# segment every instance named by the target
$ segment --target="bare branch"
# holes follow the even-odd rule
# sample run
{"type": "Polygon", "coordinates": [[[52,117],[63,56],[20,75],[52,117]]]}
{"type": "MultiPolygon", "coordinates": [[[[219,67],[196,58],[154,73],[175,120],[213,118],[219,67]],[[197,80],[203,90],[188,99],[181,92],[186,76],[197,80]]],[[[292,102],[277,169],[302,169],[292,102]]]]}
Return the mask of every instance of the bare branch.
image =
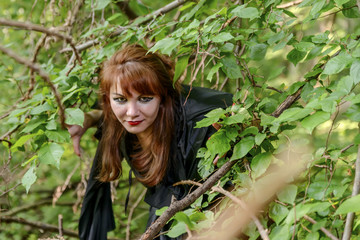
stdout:
{"type": "MultiPolygon", "coordinates": [[[[332,240],[339,240],[338,238],[333,235],[330,231],[323,227],[320,227],[320,230],[328,237],[332,240]]],[[[304,219],[305,219],[313,224],[314,224],[318,223],[313,219],[307,215],[304,215],[304,219]]]]}
{"type": "Polygon", "coordinates": [[[176,212],[180,211],[194,202],[199,197],[203,194],[218,182],[240,159],[233,161],[228,161],[204,182],[202,186],[198,188],[193,192],[189,194],[183,199],[178,201],[174,201],[164,213],[152,224],[140,238],[142,240],[149,239],[153,239],[156,235],[172,216],[174,216],[176,212]]]}
{"type": "Polygon", "coordinates": [[[36,64],[32,63],[26,59],[23,58],[15,54],[15,53],[8,49],[0,45],[0,51],[12,58],[21,64],[25,65],[26,66],[39,74],[39,76],[43,78],[43,79],[50,87],[54,95],[59,108],[60,121],[63,128],[65,129],[65,114],[64,107],[62,104],[61,100],[60,95],[53,83],[51,81],[49,76],[41,67],[36,64]]]}
{"type": "Polygon", "coordinates": [[[295,1],[287,3],[281,4],[283,5],[278,5],[277,8],[282,9],[287,8],[298,5],[301,3],[302,3],[303,0],[295,0],[295,1]]]}
{"type": "Polygon", "coordinates": [[[224,195],[228,197],[237,204],[241,206],[246,212],[246,213],[250,215],[251,218],[255,224],[258,229],[262,239],[266,240],[270,240],[266,230],[264,228],[259,220],[250,210],[244,202],[232,194],[221,187],[215,186],[216,187],[212,187],[212,190],[223,194],[224,195]]]}
{"type": "MultiPolygon", "coordinates": [[[[352,196],[355,196],[359,194],[360,188],[360,145],[358,146],[358,150],[357,157],[355,163],[355,172],[354,183],[352,191],[352,196]]],[[[354,218],[354,212],[351,212],[347,214],[345,226],[343,235],[342,240],[349,240],[351,237],[352,233],[352,229],[354,218]]]]}
{"type": "Polygon", "coordinates": [[[137,200],[131,208],[129,213],[127,222],[126,231],[126,240],[130,240],[130,226],[132,218],[135,208],[137,208],[137,207],[145,195],[147,190],[148,189],[144,189],[140,195],[137,200]]]}
{"type": "MultiPolygon", "coordinates": [[[[4,216],[0,216],[0,221],[3,223],[18,223],[23,225],[27,225],[32,227],[42,229],[46,231],[58,233],[59,231],[58,226],[48,224],[40,222],[34,221],[29,221],[25,219],[17,217],[4,216]]],[[[63,229],[63,235],[74,237],[78,237],[78,233],[74,231],[70,230],[63,229]]]]}
{"type": "Polygon", "coordinates": [[[49,35],[58,37],[65,40],[71,47],[71,48],[74,52],[80,65],[82,64],[80,56],[78,52],[75,47],[75,46],[71,37],[60,33],[58,31],[54,31],[36,24],[29,23],[23,22],[19,22],[17,21],[0,18],[0,25],[13,27],[17,27],[23,29],[41,32],[46,34],[49,35]]]}
{"type": "MultiPolygon", "coordinates": [[[[135,27],[140,25],[146,23],[152,19],[157,17],[158,16],[166,13],[180,6],[190,0],[175,0],[167,5],[145,16],[141,16],[135,19],[133,23],[128,26],[131,27],[135,27]]],[[[82,51],[90,47],[98,44],[103,41],[106,37],[103,37],[96,40],[91,40],[75,47],[78,51],[82,51]]],[[[126,28],[120,27],[121,28],[116,31],[115,31],[109,35],[110,38],[115,37],[121,34],[126,28]]],[[[72,50],[71,48],[65,48],[60,51],[61,53],[66,52],[68,52],[72,50]]]]}

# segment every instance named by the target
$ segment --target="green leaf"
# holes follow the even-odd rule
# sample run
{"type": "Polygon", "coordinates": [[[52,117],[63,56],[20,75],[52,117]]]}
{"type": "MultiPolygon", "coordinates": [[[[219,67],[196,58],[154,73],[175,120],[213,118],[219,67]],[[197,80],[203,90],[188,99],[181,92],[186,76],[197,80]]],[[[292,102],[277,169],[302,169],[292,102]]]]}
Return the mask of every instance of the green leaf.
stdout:
{"type": "Polygon", "coordinates": [[[35,170],[35,166],[31,166],[28,170],[24,175],[21,181],[23,186],[25,187],[27,193],[28,193],[31,186],[35,182],[37,178],[35,170]]]}
{"type": "Polygon", "coordinates": [[[231,79],[235,79],[242,78],[240,67],[237,62],[236,57],[232,54],[225,54],[223,58],[220,60],[223,65],[222,67],[221,67],[225,74],[231,79]]]}
{"type": "Polygon", "coordinates": [[[255,179],[259,177],[265,173],[267,169],[270,165],[272,160],[272,154],[268,152],[264,153],[262,153],[257,155],[253,158],[251,162],[252,176],[255,179]]]}
{"type": "Polygon", "coordinates": [[[297,193],[297,186],[295,185],[288,185],[279,193],[277,193],[278,198],[281,202],[290,203],[288,204],[293,204],[295,200],[297,193]]]}
{"type": "Polygon", "coordinates": [[[325,68],[323,72],[323,74],[327,74],[329,75],[336,74],[342,71],[347,65],[351,63],[352,59],[352,57],[346,53],[342,52],[337,56],[329,60],[325,66],[325,68]]]}
{"type": "Polygon", "coordinates": [[[316,212],[320,212],[325,210],[331,206],[331,203],[327,202],[318,202],[314,203],[310,203],[306,204],[301,203],[297,205],[296,206],[294,211],[294,209],[290,210],[288,215],[284,222],[288,225],[290,225],[294,223],[295,214],[297,220],[301,219],[304,215],[309,213],[316,212]]]}
{"type": "Polygon", "coordinates": [[[176,82],[186,68],[187,66],[190,55],[184,55],[186,56],[179,57],[178,61],[176,63],[174,77],[173,82],[176,82]]]}
{"type": "Polygon", "coordinates": [[[45,103],[34,108],[30,111],[30,114],[35,115],[37,115],[46,111],[50,111],[53,110],[53,107],[51,106],[46,102],[45,103]]]}
{"type": "Polygon", "coordinates": [[[318,0],[312,5],[312,9],[310,11],[310,15],[314,17],[315,17],[317,13],[321,10],[322,10],[323,6],[324,6],[326,1],[324,0],[318,0]]]}
{"type": "Polygon", "coordinates": [[[187,215],[183,212],[179,212],[175,214],[174,219],[179,222],[183,222],[188,226],[190,230],[193,230],[194,228],[194,224],[190,219],[188,215],[187,215]]]}
{"type": "Polygon", "coordinates": [[[160,50],[163,54],[170,55],[171,55],[171,53],[181,42],[181,40],[180,39],[168,38],[164,38],[156,43],[149,51],[151,52],[155,52],[158,50],[160,50]]]}
{"type": "Polygon", "coordinates": [[[269,236],[270,239],[283,240],[289,240],[291,236],[290,233],[290,227],[287,225],[282,225],[274,227],[269,236]]]}
{"type": "Polygon", "coordinates": [[[234,115],[231,115],[231,116],[224,119],[223,124],[229,125],[234,124],[240,123],[244,122],[246,116],[242,114],[238,113],[234,115]]]}
{"type": "Polygon", "coordinates": [[[166,235],[172,238],[175,238],[187,232],[187,225],[183,222],[179,222],[174,226],[172,227],[168,233],[166,233],[166,235]]]}
{"type": "Polygon", "coordinates": [[[253,46],[252,46],[249,48],[250,52],[250,56],[249,54],[250,59],[257,61],[260,60],[264,59],[266,54],[268,45],[264,44],[257,44],[253,46]]]}
{"type": "Polygon", "coordinates": [[[239,136],[242,137],[247,135],[250,134],[256,135],[258,132],[258,128],[254,126],[251,126],[245,129],[245,130],[241,132],[239,136]]]}
{"type": "Polygon", "coordinates": [[[312,232],[308,234],[307,235],[305,239],[306,240],[317,240],[321,237],[320,236],[318,232],[312,232]]]}
{"type": "Polygon", "coordinates": [[[357,60],[353,62],[350,69],[350,76],[353,80],[354,84],[358,84],[360,81],[360,61],[358,60],[357,60]]]}
{"type": "Polygon", "coordinates": [[[243,157],[253,148],[254,144],[254,137],[246,137],[239,141],[234,147],[233,154],[230,160],[235,160],[239,159],[243,157]]]}
{"type": "Polygon", "coordinates": [[[15,143],[13,146],[12,144],[11,151],[16,151],[17,148],[22,146],[29,140],[35,136],[39,135],[40,134],[44,132],[40,131],[38,133],[25,135],[21,136],[15,143]]]}
{"type": "Polygon", "coordinates": [[[195,128],[207,127],[214,123],[218,122],[221,117],[225,116],[226,111],[225,110],[221,108],[218,108],[211,111],[204,116],[207,117],[201,120],[202,121],[197,122],[195,128]]]}
{"type": "Polygon", "coordinates": [[[266,134],[260,133],[258,133],[255,137],[255,143],[256,145],[260,145],[266,137],[266,134]]]}
{"type": "Polygon", "coordinates": [[[230,40],[234,38],[229,32],[223,32],[219,34],[212,37],[211,40],[216,43],[221,43],[219,42],[223,43],[230,40]]]}
{"type": "Polygon", "coordinates": [[[245,5],[241,5],[232,10],[231,13],[232,14],[235,16],[242,18],[250,18],[250,20],[261,17],[260,16],[260,14],[257,8],[251,7],[245,7],[245,5]]]}
{"type": "Polygon", "coordinates": [[[41,118],[36,117],[34,118],[27,123],[25,128],[20,132],[23,133],[28,133],[32,131],[42,124],[45,123],[45,119],[40,117],[41,118]]]}
{"type": "Polygon", "coordinates": [[[289,211],[286,207],[282,205],[277,203],[273,203],[270,208],[269,214],[270,218],[272,218],[275,222],[277,225],[288,215],[289,211]]]}
{"type": "Polygon", "coordinates": [[[213,77],[213,75],[219,71],[219,67],[220,69],[223,65],[223,64],[219,62],[220,63],[218,63],[211,68],[208,74],[206,79],[211,82],[211,81],[213,77]]]}
{"type": "Polygon", "coordinates": [[[295,107],[293,108],[287,109],[277,118],[273,120],[273,123],[280,122],[284,122],[295,121],[303,118],[307,116],[313,111],[312,109],[295,107]]]}
{"type": "Polygon", "coordinates": [[[305,57],[307,53],[303,51],[300,51],[296,49],[294,49],[288,53],[287,58],[290,62],[292,62],[296,67],[297,63],[298,63],[305,57]]]}
{"type": "Polygon", "coordinates": [[[302,126],[308,130],[310,134],[311,132],[312,134],[313,129],[320,124],[330,119],[331,114],[328,112],[319,111],[307,117],[301,121],[302,126]]]}
{"type": "Polygon", "coordinates": [[[59,170],[60,164],[60,160],[64,152],[64,148],[58,144],[54,143],[45,143],[40,149],[38,152],[39,160],[41,163],[53,165],[57,167],[59,170]]]}
{"type": "Polygon", "coordinates": [[[93,10],[100,10],[104,9],[107,5],[111,3],[111,0],[97,0],[95,9],[93,10]]]}
{"type": "Polygon", "coordinates": [[[346,200],[342,203],[341,204],[337,210],[336,209],[335,215],[342,214],[346,214],[352,212],[360,212],[360,194],[357,195],[352,197],[346,200]]]}
{"type": "Polygon", "coordinates": [[[65,108],[65,113],[66,119],[65,123],[71,125],[78,125],[83,126],[84,118],[84,112],[78,108],[67,108],[66,110],[65,108]]]}
{"type": "Polygon", "coordinates": [[[48,131],[49,130],[45,131],[45,135],[51,140],[57,142],[63,143],[70,142],[70,135],[68,131],[66,130],[48,131]]]}
{"type": "Polygon", "coordinates": [[[351,0],[334,0],[338,7],[342,7],[342,5],[350,1],[351,0]]]}
{"type": "Polygon", "coordinates": [[[206,143],[206,147],[207,147],[209,151],[215,154],[221,154],[225,153],[230,150],[231,147],[230,142],[226,135],[226,131],[225,131],[221,129],[220,130],[213,134],[210,138],[206,143]]]}
{"type": "Polygon", "coordinates": [[[326,32],[318,34],[311,38],[312,42],[315,43],[321,44],[322,43],[328,43],[326,42],[330,39],[328,38],[329,32],[326,32]]]}
{"type": "Polygon", "coordinates": [[[357,0],[350,0],[350,1],[344,4],[342,12],[345,17],[350,18],[359,18],[360,16],[359,10],[358,7],[353,7],[356,6],[357,6],[357,0]]]}

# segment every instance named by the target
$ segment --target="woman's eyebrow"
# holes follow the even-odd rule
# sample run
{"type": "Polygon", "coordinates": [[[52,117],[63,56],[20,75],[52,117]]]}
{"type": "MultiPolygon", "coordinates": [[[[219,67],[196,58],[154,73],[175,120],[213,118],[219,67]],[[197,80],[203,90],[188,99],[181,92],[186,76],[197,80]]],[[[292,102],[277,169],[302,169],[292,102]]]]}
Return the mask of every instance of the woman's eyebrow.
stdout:
{"type": "Polygon", "coordinates": [[[125,96],[119,93],[114,92],[110,94],[114,95],[123,96],[125,96]]]}

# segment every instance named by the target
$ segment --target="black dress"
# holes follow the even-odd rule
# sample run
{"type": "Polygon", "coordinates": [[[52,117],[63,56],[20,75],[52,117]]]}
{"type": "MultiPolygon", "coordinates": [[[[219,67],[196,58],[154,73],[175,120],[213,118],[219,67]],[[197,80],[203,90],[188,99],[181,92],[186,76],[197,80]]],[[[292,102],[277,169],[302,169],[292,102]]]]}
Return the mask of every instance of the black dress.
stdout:
{"type": "MultiPolygon", "coordinates": [[[[165,206],[169,206],[173,195],[178,200],[182,199],[188,192],[188,187],[183,185],[175,186],[172,185],[178,181],[190,179],[194,180],[199,179],[197,171],[198,160],[196,156],[198,149],[204,146],[207,140],[216,130],[211,126],[203,128],[194,128],[197,122],[204,118],[204,115],[210,111],[217,108],[225,108],[232,105],[232,95],[227,93],[217,91],[205,88],[192,87],[191,92],[189,86],[183,86],[183,92],[178,102],[175,116],[176,134],[175,141],[172,142],[168,169],[163,180],[158,185],[148,188],[145,198],[145,202],[149,204],[150,208],[148,226],[157,218],[155,211],[165,206]]],[[[98,165],[100,161],[100,154],[98,149],[97,151],[91,171],[83,203],[79,224],[79,237],[83,240],[103,240],[107,239],[107,232],[113,230],[115,226],[111,199],[110,184],[97,181],[95,177],[98,173],[98,165]]],[[[131,160],[128,156],[126,149],[126,141],[125,138],[121,141],[120,149],[129,165],[132,166],[131,160]]],[[[172,239],[165,235],[160,235],[159,240],[165,240],[172,239]]],[[[132,168],[136,176],[138,173],[132,168]]]]}

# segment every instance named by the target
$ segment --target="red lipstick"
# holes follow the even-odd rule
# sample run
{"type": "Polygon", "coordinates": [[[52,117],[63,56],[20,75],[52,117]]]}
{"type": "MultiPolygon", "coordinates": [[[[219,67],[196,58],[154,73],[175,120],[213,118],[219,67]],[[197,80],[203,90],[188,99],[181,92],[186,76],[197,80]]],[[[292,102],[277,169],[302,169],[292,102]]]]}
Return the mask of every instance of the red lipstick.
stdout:
{"type": "Polygon", "coordinates": [[[128,121],[129,124],[133,126],[135,126],[141,123],[143,121],[128,121]]]}

